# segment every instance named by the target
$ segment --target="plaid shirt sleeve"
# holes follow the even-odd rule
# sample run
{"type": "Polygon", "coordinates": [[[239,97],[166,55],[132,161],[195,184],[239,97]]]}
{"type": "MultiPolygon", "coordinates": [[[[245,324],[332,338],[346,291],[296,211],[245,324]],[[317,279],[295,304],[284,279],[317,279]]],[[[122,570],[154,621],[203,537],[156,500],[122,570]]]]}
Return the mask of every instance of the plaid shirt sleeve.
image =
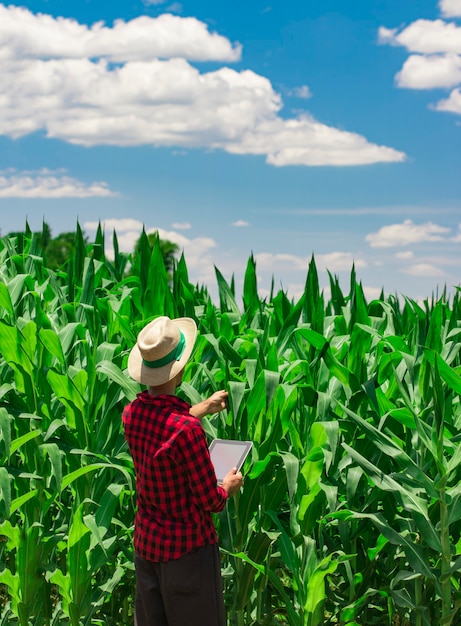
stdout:
{"type": "Polygon", "coordinates": [[[187,469],[190,491],[197,507],[203,510],[216,513],[221,511],[225,506],[227,499],[227,492],[223,487],[217,486],[216,476],[209,452],[205,432],[201,424],[197,423],[186,431],[187,443],[184,448],[185,452],[183,461],[187,469]]]}

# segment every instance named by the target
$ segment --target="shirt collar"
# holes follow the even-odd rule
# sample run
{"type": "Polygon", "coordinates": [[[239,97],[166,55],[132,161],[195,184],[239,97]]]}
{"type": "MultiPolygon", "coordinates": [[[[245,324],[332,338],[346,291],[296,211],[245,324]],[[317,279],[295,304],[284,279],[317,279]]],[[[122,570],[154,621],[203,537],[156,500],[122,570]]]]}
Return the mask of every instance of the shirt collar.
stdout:
{"type": "Polygon", "coordinates": [[[162,394],[157,396],[151,396],[146,389],[137,395],[138,399],[144,403],[153,405],[160,404],[163,406],[177,407],[183,409],[189,410],[191,405],[189,403],[175,395],[162,394]]]}

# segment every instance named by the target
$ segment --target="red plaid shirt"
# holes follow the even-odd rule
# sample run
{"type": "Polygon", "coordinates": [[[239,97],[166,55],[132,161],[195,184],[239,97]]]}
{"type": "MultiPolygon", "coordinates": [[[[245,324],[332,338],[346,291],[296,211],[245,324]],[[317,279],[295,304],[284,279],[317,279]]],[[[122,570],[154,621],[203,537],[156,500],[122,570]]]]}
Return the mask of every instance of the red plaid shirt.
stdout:
{"type": "Polygon", "coordinates": [[[211,513],[221,511],[226,504],[227,492],[217,484],[216,477],[210,458],[205,432],[199,420],[188,413],[191,406],[176,396],[162,395],[154,397],[145,390],[125,408],[122,419],[126,438],[133,458],[136,474],[137,496],[137,509],[135,521],[134,544],[135,551],[142,557],[151,561],[158,562],[176,559],[202,546],[217,543],[217,536],[211,513]]]}

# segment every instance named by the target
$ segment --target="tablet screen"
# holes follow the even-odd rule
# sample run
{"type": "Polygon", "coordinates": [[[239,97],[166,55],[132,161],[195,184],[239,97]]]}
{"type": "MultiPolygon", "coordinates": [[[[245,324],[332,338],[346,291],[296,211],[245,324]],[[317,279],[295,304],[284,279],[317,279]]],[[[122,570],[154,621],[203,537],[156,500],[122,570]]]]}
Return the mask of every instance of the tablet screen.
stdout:
{"type": "Polygon", "coordinates": [[[222,483],[224,476],[236,466],[238,472],[240,470],[252,446],[252,442],[246,441],[228,440],[216,439],[212,441],[209,449],[212,462],[214,466],[218,483],[222,483]]]}

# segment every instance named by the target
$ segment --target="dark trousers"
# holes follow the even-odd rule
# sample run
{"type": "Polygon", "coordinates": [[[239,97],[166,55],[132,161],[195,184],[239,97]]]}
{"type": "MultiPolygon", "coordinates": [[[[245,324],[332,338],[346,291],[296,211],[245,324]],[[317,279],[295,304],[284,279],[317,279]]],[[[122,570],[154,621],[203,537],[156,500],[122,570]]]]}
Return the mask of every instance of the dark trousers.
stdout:
{"type": "Polygon", "coordinates": [[[217,544],[202,547],[176,560],[160,563],[149,562],[135,553],[136,587],[135,610],[135,626],[227,626],[223,598],[219,551],[217,544]]]}

